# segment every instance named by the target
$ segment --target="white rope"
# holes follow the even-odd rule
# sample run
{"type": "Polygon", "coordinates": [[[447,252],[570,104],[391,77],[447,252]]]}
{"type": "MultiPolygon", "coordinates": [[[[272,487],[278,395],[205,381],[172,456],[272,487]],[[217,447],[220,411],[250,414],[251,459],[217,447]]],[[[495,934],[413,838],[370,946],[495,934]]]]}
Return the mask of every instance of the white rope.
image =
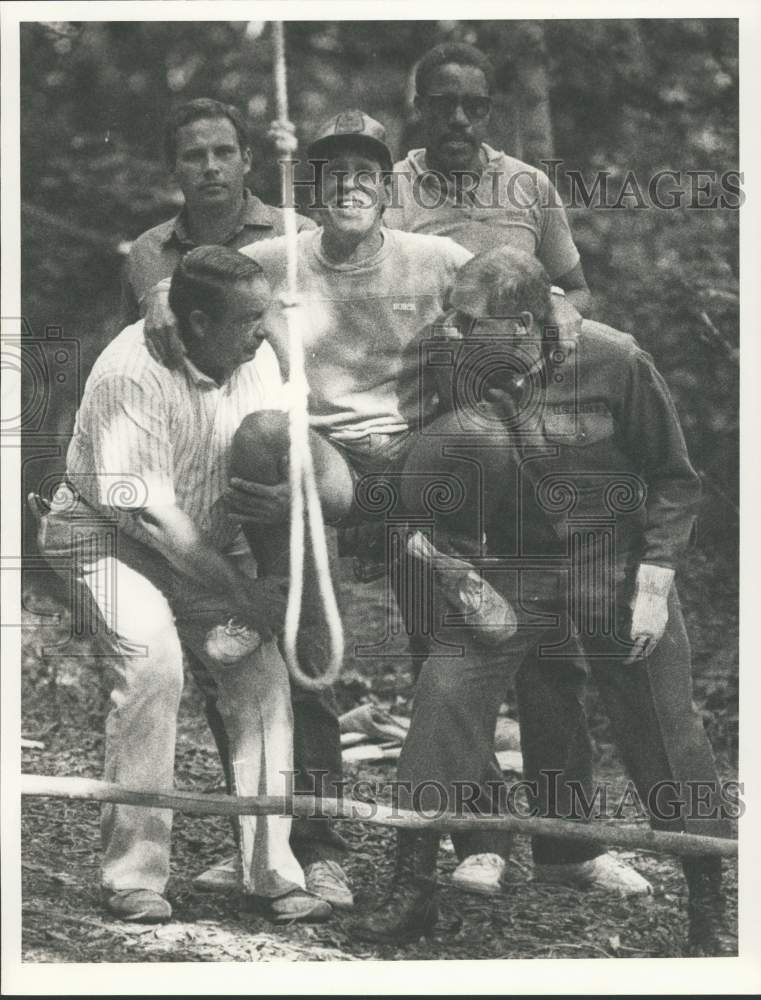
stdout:
{"type": "MultiPolygon", "coordinates": [[[[306,377],[302,333],[303,311],[298,308],[297,243],[296,215],[292,188],[294,139],[291,143],[282,135],[276,141],[281,157],[281,179],[287,261],[287,296],[284,300],[289,339],[289,380],[291,389],[289,403],[289,434],[290,438],[289,477],[291,498],[290,519],[290,568],[288,600],[285,621],[284,650],[287,667],[298,686],[314,690],[330,686],[337,678],[343,661],[344,643],[341,619],[332,583],[325,530],[309,441],[309,427],[307,403],[308,385],[306,377]],[[320,596],[330,639],[330,658],[323,674],[317,678],[305,674],[298,662],[297,649],[304,581],[305,541],[305,519],[308,524],[320,596]]],[[[276,110],[278,121],[288,122],[287,76],[283,22],[272,22],[276,110]]]]}

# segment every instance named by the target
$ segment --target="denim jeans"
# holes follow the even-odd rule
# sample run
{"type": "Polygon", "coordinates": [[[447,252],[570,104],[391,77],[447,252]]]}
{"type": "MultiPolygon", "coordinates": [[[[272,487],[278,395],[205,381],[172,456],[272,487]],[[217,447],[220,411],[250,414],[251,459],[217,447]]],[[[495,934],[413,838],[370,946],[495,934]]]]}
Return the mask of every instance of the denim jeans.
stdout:
{"type": "MultiPolygon", "coordinates": [[[[561,613],[556,627],[545,631],[521,631],[504,649],[487,651],[460,633],[464,651],[462,657],[431,656],[420,669],[410,730],[399,760],[398,780],[411,786],[411,794],[400,784],[399,805],[408,808],[438,809],[442,803],[454,809],[467,783],[484,784],[493,776],[493,739],[497,714],[510,678],[514,676],[519,708],[525,780],[538,782],[531,803],[539,816],[566,817],[572,814],[574,781],[590,802],[595,798],[584,703],[585,671],[551,655],[551,646],[570,633],[561,613]]],[[[728,837],[729,823],[720,815],[718,778],[712,751],[691,696],[690,649],[676,592],[672,590],[667,630],[650,657],[628,666],[623,663],[627,650],[608,635],[582,638],[591,673],[609,717],[616,742],[653,827],[728,837]],[[671,818],[671,808],[658,809],[652,794],[662,782],[673,782],[684,798],[690,783],[702,782],[709,791],[702,816],[684,808],[671,818]]],[[[562,863],[585,860],[602,852],[597,845],[543,836],[531,839],[534,858],[538,863],[562,863]]],[[[626,635],[629,610],[618,609],[617,635],[626,635]]]]}

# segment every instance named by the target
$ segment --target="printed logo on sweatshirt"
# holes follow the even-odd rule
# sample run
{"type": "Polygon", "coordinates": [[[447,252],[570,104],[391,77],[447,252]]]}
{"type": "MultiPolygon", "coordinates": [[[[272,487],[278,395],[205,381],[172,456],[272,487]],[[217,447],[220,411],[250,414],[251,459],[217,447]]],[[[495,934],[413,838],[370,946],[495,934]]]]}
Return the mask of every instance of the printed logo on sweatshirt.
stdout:
{"type": "Polygon", "coordinates": [[[607,404],[601,401],[590,401],[588,402],[576,401],[568,403],[557,403],[549,405],[549,412],[555,415],[569,415],[591,413],[609,414],[610,410],[607,404]]]}

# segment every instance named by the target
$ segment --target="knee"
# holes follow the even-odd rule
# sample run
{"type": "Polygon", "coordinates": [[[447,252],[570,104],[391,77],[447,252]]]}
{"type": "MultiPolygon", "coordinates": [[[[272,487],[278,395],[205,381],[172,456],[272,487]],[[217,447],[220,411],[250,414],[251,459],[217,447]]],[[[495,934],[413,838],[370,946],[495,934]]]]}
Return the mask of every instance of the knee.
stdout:
{"type": "Polygon", "coordinates": [[[242,421],[234,435],[231,448],[230,472],[232,476],[254,481],[265,481],[276,476],[276,481],[281,478],[280,467],[282,460],[288,453],[289,442],[288,415],[284,411],[264,410],[248,414],[242,421]]]}

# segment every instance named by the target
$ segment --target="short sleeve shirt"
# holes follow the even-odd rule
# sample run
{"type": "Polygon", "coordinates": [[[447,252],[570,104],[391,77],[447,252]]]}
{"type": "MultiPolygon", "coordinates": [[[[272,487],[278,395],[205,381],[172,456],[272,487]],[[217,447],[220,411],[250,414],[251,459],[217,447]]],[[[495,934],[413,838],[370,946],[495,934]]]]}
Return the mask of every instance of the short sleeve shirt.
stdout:
{"type": "MultiPolygon", "coordinates": [[[[326,258],[321,249],[321,229],[298,234],[298,289],[306,304],[304,339],[311,425],[339,441],[353,441],[373,433],[395,434],[407,429],[420,418],[427,419],[435,408],[434,394],[420,388],[420,343],[444,311],[457,269],[472,255],[449,239],[384,230],[384,243],[377,254],[359,263],[337,264],[326,258]]],[[[286,285],[286,244],[282,238],[256,244],[242,251],[260,263],[275,292],[286,285]]]]}
{"type": "Polygon", "coordinates": [[[392,202],[385,215],[386,225],[409,232],[447,236],[475,254],[505,245],[530,253],[540,260],[553,281],[567,273],[579,262],[579,254],[574,242],[564,208],[557,192],[547,176],[540,170],[483,144],[482,149],[485,165],[480,178],[465,178],[459,192],[449,191],[442,177],[427,167],[424,149],[414,150],[394,167],[392,202]]]}
{"type": "MultiPolygon", "coordinates": [[[[190,237],[184,208],[177,216],[145,232],[134,241],[124,266],[122,281],[122,324],[127,325],[133,323],[144,314],[144,300],[147,293],[160,281],[172,275],[180,259],[197,245],[190,237]]],[[[284,234],[284,217],[282,209],[267,205],[246,189],[244,195],[244,204],[238,226],[224,245],[236,249],[284,234]]],[[[298,230],[314,228],[315,224],[305,217],[297,215],[298,230]]]]}

